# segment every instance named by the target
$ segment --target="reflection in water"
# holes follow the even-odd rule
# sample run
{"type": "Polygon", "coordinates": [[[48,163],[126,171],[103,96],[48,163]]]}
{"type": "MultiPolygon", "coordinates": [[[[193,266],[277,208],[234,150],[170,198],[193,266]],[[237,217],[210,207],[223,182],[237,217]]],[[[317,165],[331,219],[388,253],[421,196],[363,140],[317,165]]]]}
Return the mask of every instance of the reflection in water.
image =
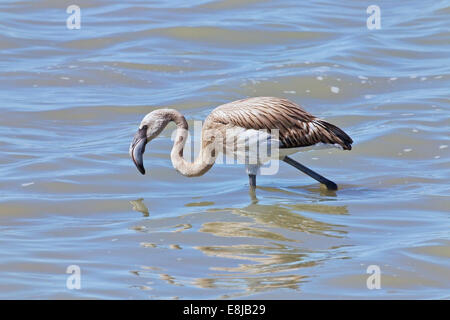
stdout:
{"type": "MultiPolygon", "coordinates": [[[[229,288],[238,290],[231,296],[260,292],[276,288],[287,288],[298,290],[301,283],[309,280],[311,276],[305,275],[304,271],[330,259],[342,258],[345,244],[336,242],[346,236],[346,226],[326,223],[310,217],[315,214],[348,215],[347,206],[331,206],[323,204],[302,203],[286,203],[260,204],[254,199],[247,206],[240,208],[211,208],[206,211],[213,220],[205,221],[205,211],[201,212],[202,218],[195,222],[174,224],[172,221],[193,219],[194,214],[176,218],[167,219],[163,228],[160,221],[146,220],[146,228],[137,230],[149,234],[156,232],[170,233],[188,230],[194,232],[195,240],[192,246],[157,245],[159,249],[177,249],[181,256],[187,255],[191,257],[193,253],[186,253],[185,249],[201,251],[200,261],[214,261],[206,265],[201,264],[208,276],[185,280],[179,280],[179,270],[168,268],[147,270],[143,271],[153,279],[161,279],[170,284],[180,286],[193,286],[197,288],[218,289],[229,288]],[[210,238],[206,238],[201,234],[207,234],[224,239],[218,243],[210,238]],[[308,241],[320,243],[317,247],[304,243],[308,241]],[[211,258],[220,258],[212,260],[204,260],[205,255],[211,258]]],[[[154,244],[144,246],[141,242],[142,247],[155,249],[154,244]]],[[[188,236],[184,233],[181,237],[188,236]]]]}
{"type": "MultiPolygon", "coordinates": [[[[299,231],[307,233],[333,237],[340,237],[347,232],[339,228],[340,226],[322,222],[303,216],[297,212],[308,212],[317,213],[336,214],[341,215],[348,214],[347,206],[332,206],[321,204],[286,204],[262,205],[252,201],[252,203],[246,207],[240,209],[230,208],[231,212],[240,216],[252,218],[254,222],[265,227],[287,229],[285,230],[299,231]]],[[[218,235],[223,232],[228,233],[230,230],[221,229],[211,230],[211,225],[209,224],[207,229],[201,231],[206,232],[217,233],[218,235]]],[[[228,210],[226,209],[211,209],[210,212],[228,210]]],[[[285,239],[282,235],[278,235],[274,238],[285,239]]],[[[234,230],[239,230],[235,225],[234,230]]],[[[239,236],[236,232],[233,236],[239,236]]],[[[295,241],[293,238],[289,241],[295,241]]]]}
{"type": "Polygon", "coordinates": [[[268,231],[261,228],[252,227],[253,223],[241,222],[208,222],[203,224],[202,228],[200,230],[201,232],[205,232],[213,234],[217,236],[226,237],[240,237],[259,238],[275,240],[286,241],[293,241],[286,238],[282,235],[277,233],[268,231]]]}
{"type": "Polygon", "coordinates": [[[149,215],[149,211],[147,207],[144,203],[143,200],[145,199],[141,198],[140,199],[129,201],[132,205],[133,207],[131,208],[135,211],[142,212],[144,217],[148,217],[149,215]]]}
{"type": "Polygon", "coordinates": [[[185,204],[186,207],[195,207],[210,206],[215,204],[215,202],[209,201],[205,201],[203,202],[193,202],[185,204]]]}
{"type": "Polygon", "coordinates": [[[241,264],[237,267],[214,267],[211,269],[233,272],[244,272],[250,274],[254,274],[271,273],[297,269],[303,267],[315,266],[320,259],[319,255],[314,256],[315,252],[308,252],[303,249],[279,244],[275,244],[271,246],[255,245],[251,245],[241,244],[243,245],[219,246],[206,246],[197,248],[206,254],[219,257],[252,262],[252,264],[241,264]]]}
{"type": "Polygon", "coordinates": [[[172,285],[181,286],[183,286],[183,284],[182,284],[177,281],[176,281],[175,277],[172,276],[167,274],[160,274],[160,279],[161,279],[172,285]]]}
{"type": "MultiPolygon", "coordinates": [[[[346,206],[329,206],[321,204],[305,204],[283,205],[279,204],[267,205],[262,205],[253,200],[251,204],[246,207],[238,209],[229,209],[232,213],[242,217],[251,218],[254,222],[208,222],[203,224],[200,231],[223,237],[240,238],[244,237],[274,240],[263,245],[255,244],[237,244],[231,245],[197,246],[196,248],[209,256],[224,258],[245,262],[232,267],[211,267],[211,270],[221,271],[226,273],[215,274],[213,278],[203,278],[195,280],[195,285],[200,286],[204,284],[211,286],[244,286],[247,292],[258,292],[275,288],[284,288],[299,289],[299,284],[308,277],[298,274],[298,269],[312,267],[327,259],[342,246],[332,246],[325,250],[310,250],[294,243],[300,242],[299,238],[286,237],[287,231],[293,231],[329,237],[341,238],[346,232],[342,226],[333,225],[302,216],[298,212],[304,211],[318,213],[341,214],[348,214],[346,206]],[[278,232],[273,231],[280,228],[278,232]]],[[[221,211],[225,209],[214,209],[221,211]]]]}
{"type": "Polygon", "coordinates": [[[191,229],[192,227],[192,225],[188,223],[184,224],[179,224],[174,227],[179,228],[173,231],[174,232],[181,232],[185,230],[191,229]]]}
{"type": "MultiPolygon", "coordinates": [[[[222,278],[200,278],[194,281],[193,284],[198,287],[206,289],[219,288],[236,288],[243,287],[246,291],[233,296],[236,296],[250,293],[255,293],[276,288],[285,288],[299,290],[299,284],[306,281],[307,277],[296,275],[268,276],[263,276],[246,277],[234,276],[230,276],[222,278]]],[[[224,296],[220,298],[231,298],[232,296],[224,296]]]]}
{"type": "Polygon", "coordinates": [[[272,187],[268,187],[264,186],[258,187],[256,188],[270,192],[277,193],[283,193],[289,195],[293,195],[297,194],[293,191],[296,190],[304,190],[310,192],[310,193],[320,195],[321,197],[334,198],[337,196],[337,192],[340,190],[336,191],[327,189],[325,185],[321,184],[313,184],[315,185],[311,185],[305,186],[306,185],[297,186],[293,186],[289,187],[289,190],[272,187]]]}

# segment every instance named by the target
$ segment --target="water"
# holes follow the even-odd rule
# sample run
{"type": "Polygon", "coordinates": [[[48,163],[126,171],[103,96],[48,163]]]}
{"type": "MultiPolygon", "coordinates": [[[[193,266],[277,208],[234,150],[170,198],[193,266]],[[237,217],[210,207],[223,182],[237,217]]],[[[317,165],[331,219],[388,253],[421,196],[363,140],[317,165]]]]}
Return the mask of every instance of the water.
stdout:
{"type": "Polygon", "coordinates": [[[129,1],[120,4],[107,1],[76,1],[82,10],[80,30],[68,30],[66,24],[68,2],[55,1],[3,1],[0,5],[0,151],[0,298],[94,298],[173,299],[261,298],[284,299],[321,298],[450,298],[449,165],[450,6],[448,1],[377,2],[381,9],[381,30],[367,30],[367,3],[349,0],[302,3],[295,1],[129,1]],[[294,158],[340,184],[337,193],[324,192],[315,181],[281,162],[278,175],[258,177],[257,201],[250,197],[244,167],[219,164],[201,178],[185,178],[176,173],[169,160],[172,125],[148,146],[145,158],[148,175],[140,176],[128,155],[128,146],[143,115],[158,107],[177,108],[190,121],[203,120],[216,105],[241,98],[259,95],[285,97],[303,105],[308,111],[341,127],[355,140],[353,151],[325,150],[296,154],[294,158]],[[81,290],[66,289],[66,268],[77,264],[81,270],[81,290]],[[369,290],[366,285],[368,266],[377,265],[381,271],[381,289],[369,290]]]}

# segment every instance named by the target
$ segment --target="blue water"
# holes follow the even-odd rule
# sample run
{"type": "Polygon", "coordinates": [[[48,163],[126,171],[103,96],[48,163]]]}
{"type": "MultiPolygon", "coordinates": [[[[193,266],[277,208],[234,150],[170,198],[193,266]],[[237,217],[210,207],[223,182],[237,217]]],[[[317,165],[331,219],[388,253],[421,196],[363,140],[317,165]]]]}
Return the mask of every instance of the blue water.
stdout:
{"type": "Polygon", "coordinates": [[[116,298],[152,299],[229,298],[299,299],[308,298],[447,298],[450,286],[449,185],[449,160],[450,10],[449,1],[376,2],[381,11],[381,30],[369,30],[366,24],[368,3],[346,0],[342,2],[254,1],[129,1],[120,4],[107,1],[77,1],[81,11],[81,29],[72,31],[66,28],[67,4],[56,1],[4,1],[0,5],[0,192],[0,297],[41,299],[116,298]],[[128,146],[143,115],[157,108],[175,108],[185,115],[192,128],[194,120],[203,120],[215,106],[231,101],[251,96],[279,96],[301,104],[308,111],[343,128],[355,141],[353,151],[324,150],[298,154],[294,158],[338,183],[340,188],[335,194],[322,190],[315,181],[282,163],[277,175],[259,177],[255,201],[249,194],[244,168],[219,164],[201,178],[186,178],[175,172],[170,161],[172,125],[148,146],[145,158],[148,175],[140,176],[128,155],[128,146]],[[68,265],[78,265],[81,270],[81,290],[66,288],[68,265]],[[366,284],[370,264],[381,269],[381,289],[369,290],[366,284]]]}

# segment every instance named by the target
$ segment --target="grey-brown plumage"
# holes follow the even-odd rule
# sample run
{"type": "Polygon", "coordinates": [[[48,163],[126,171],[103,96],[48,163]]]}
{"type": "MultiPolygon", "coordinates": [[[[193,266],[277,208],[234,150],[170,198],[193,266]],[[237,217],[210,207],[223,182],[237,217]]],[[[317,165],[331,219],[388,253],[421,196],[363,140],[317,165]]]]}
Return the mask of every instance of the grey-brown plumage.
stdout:
{"type": "MultiPolygon", "coordinates": [[[[280,130],[277,142],[285,152],[279,154],[279,159],[295,167],[333,190],[337,189],[336,184],[287,156],[289,154],[299,151],[298,148],[313,146],[320,144],[339,146],[346,150],[351,150],[353,141],[345,132],[336,126],[314,116],[298,105],[286,99],[271,97],[256,97],[231,102],[220,106],[214,109],[204,122],[202,130],[202,148],[194,162],[186,161],[183,157],[183,151],[188,135],[188,124],[183,115],[173,109],[158,109],[147,114],[141,122],[139,129],[130,147],[130,154],[139,171],[144,175],[143,156],[146,144],[160,134],[170,121],[176,122],[177,132],[171,154],[172,165],[182,174],[189,177],[202,176],[212,167],[221,147],[227,147],[226,141],[236,141],[236,138],[264,130],[269,132],[269,137],[274,136],[273,130],[280,130]]],[[[261,163],[247,165],[247,171],[251,188],[256,187],[256,173],[261,163]]]]}
{"type": "Polygon", "coordinates": [[[306,111],[300,106],[288,100],[274,97],[256,97],[235,101],[218,107],[212,111],[207,120],[220,123],[227,125],[231,124],[237,126],[247,129],[253,129],[258,130],[263,129],[267,130],[278,129],[280,137],[281,148],[294,148],[311,146],[319,143],[330,144],[338,144],[345,150],[351,150],[353,141],[344,131],[334,125],[329,123],[314,116],[306,111]]]}

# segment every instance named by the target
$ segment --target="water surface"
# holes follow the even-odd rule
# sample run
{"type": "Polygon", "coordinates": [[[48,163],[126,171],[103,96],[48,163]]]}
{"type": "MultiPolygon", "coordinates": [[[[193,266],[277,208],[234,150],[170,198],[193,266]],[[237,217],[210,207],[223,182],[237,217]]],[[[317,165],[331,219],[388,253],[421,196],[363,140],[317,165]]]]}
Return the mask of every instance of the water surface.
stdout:
{"type": "Polygon", "coordinates": [[[349,0],[339,2],[257,1],[129,1],[120,4],[107,1],[76,1],[82,11],[81,30],[66,29],[67,6],[73,3],[57,1],[7,1],[0,3],[0,164],[0,297],[42,299],[116,298],[125,299],[194,299],[249,298],[253,299],[354,298],[450,298],[449,167],[450,6],[448,1],[377,2],[381,9],[381,30],[367,30],[367,3],[349,0]],[[355,140],[353,151],[323,150],[294,155],[295,159],[337,182],[341,188],[335,193],[325,191],[314,181],[282,162],[278,175],[258,177],[257,200],[248,194],[248,181],[243,167],[218,164],[203,177],[189,179],[173,170],[170,159],[172,125],[148,146],[145,158],[148,174],[141,177],[128,156],[128,146],[143,115],[159,107],[177,108],[192,123],[204,119],[213,108],[228,101],[255,96],[283,96],[304,106],[308,111],[341,127],[355,140]],[[70,264],[81,267],[81,290],[66,289],[66,269],[70,264]],[[381,271],[381,290],[369,290],[366,285],[369,265],[378,265],[381,271]]]}

